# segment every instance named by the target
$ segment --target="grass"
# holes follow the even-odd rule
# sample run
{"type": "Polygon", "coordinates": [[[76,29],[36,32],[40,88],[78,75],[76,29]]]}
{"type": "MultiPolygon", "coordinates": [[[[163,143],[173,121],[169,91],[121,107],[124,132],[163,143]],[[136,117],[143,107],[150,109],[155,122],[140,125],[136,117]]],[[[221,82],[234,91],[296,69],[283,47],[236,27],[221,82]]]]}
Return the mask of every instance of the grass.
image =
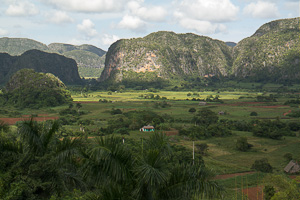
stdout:
{"type": "MultiPolygon", "coordinates": [[[[97,129],[101,127],[105,127],[108,120],[118,117],[118,115],[110,115],[110,109],[120,109],[124,112],[135,110],[150,110],[162,114],[167,114],[176,119],[182,119],[190,122],[194,114],[187,112],[191,108],[195,108],[198,110],[206,106],[215,112],[225,111],[228,115],[220,115],[219,119],[242,120],[249,121],[253,119],[266,118],[276,119],[284,117],[284,113],[297,108],[292,108],[288,106],[270,107],[271,106],[282,105],[287,98],[279,98],[278,102],[266,103],[258,103],[252,104],[246,102],[254,102],[257,95],[262,95],[258,92],[254,92],[250,93],[241,91],[235,91],[213,92],[209,91],[203,92],[198,92],[201,98],[205,98],[210,95],[218,95],[225,103],[209,103],[205,106],[199,106],[197,101],[191,101],[192,97],[187,97],[188,93],[195,93],[191,91],[176,92],[170,91],[161,91],[152,94],[162,97],[166,97],[168,102],[172,106],[167,108],[158,108],[154,106],[156,102],[163,101],[161,100],[146,99],[138,97],[142,94],[148,94],[151,92],[145,91],[131,91],[120,93],[113,92],[109,95],[107,91],[99,91],[81,95],[81,93],[72,94],[74,101],[88,102],[93,100],[97,103],[82,103],[81,110],[86,112],[87,114],[81,116],[81,119],[85,119],[94,120],[95,125],[88,127],[90,129],[97,129]],[[114,102],[112,103],[99,103],[98,99],[106,99],[114,102]],[[249,117],[252,111],[258,112],[258,116],[254,117],[249,117]],[[241,96],[246,98],[239,99],[241,96]]],[[[266,157],[274,168],[278,171],[282,170],[286,162],[283,157],[284,154],[290,152],[296,155],[300,155],[300,148],[297,148],[300,142],[299,138],[286,137],[282,140],[274,140],[254,137],[251,133],[245,132],[234,132],[233,136],[221,138],[211,138],[200,142],[206,142],[209,146],[208,156],[203,157],[207,166],[215,170],[216,174],[240,172],[249,170],[253,162],[257,159],[266,157]],[[235,149],[235,142],[239,136],[246,136],[249,143],[254,145],[251,151],[247,152],[240,152],[235,149]]],[[[44,108],[37,110],[27,109],[19,110],[15,108],[6,108],[10,114],[0,112],[0,117],[15,117],[25,115],[46,113],[50,116],[58,116],[59,111],[68,107],[68,105],[51,108],[44,108]],[[14,116],[14,112],[19,113],[14,116]]],[[[138,131],[131,131],[129,138],[138,139],[146,135],[138,131]]],[[[192,142],[181,137],[178,145],[184,145],[188,148],[192,149],[192,142]]],[[[172,123],[172,127],[188,125],[190,123],[172,123]]],[[[70,126],[65,126],[65,128],[75,130],[79,129],[77,124],[70,126]]]]}
{"type": "MultiPolygon", "coordinates": [[[[262,92],[226,91],[219,92],[215,91],[196,92],[201,96],[187,96],[188,93],[195,93],[191,91],[172,92],[174,91],[160,91],[152,94],[162,97],[166,97],[168,103],[172,106],[165,108],[155,107],[155,103],[163,101],[161,100],[146,99],[138,97],[153,92],[145,91],[128,91],[121,93],[112,92],[110,95],[107,91],[99,91],[81,94],[73,92],[72,96],[75,102],[82,102],[82,107],[80,110],[87,114],[81,116],[81,120],[88,119],[94,121],[94,125],[86,127],[91,130],[97,130],[101,127],[106,127],[108,120],[123,116],[110,114],[111,109],[121,109],[122,113],[134,110],[150,110],[160,114],[168,114],[178,121],[182,118],[183,122],[170,123],[170,127],[189,126],[194,114],[187,112],[191,108],[195,108],[198,110],[204,107],[210,108],[214,112],[225,111],[227,115],[219,115],[219,119],[240,120],[249,121],[253,119],[267,118],[272,119],[280,119],[284,117],[284,113],[296,109],[288,106],[283,106],[283,103],[289,98],[283,97],[278,98],[278,102],[264,103],[260,103],[256,102],[256,95],[262,95],[262,92]],[[225,103],[209,103],[205,106],[198,106],[199,102],[190,100],[193,98],[205,98],[210,95],[218,95],[225,103]],[[105,99],[113,102],[109,103],[100,103],[98,99],[105,99]],[[250,117],[252,111],[258,112],[258,116],[250,117]],[[83,103],[92,101],[95,103],[83,103]],[[248,102],[255,102],[254,104],[248,102]]],[[[287,162],[283,156],[287,153],[292,153],[295,158],[300,159],[300,137],[285,137],[281,140],[275,140],[264,138],[254,137],[250,132],[234,131],[232,136],[217,138],[212,138],[196,141],[196,143],[208,143],[208,155],[203,156],[206,166],[216,174],[225,174],[243,172],[248,172],[256,159],[267,158],[269,162],[274,168],[274,173],[281,173],[287,162]],[[252,149],[247,152],[238,151],[235,147],[236,140],[242,136],[247,138],[249,143],[253,145],[252,149]]],[[[0,109],[0,117],[15,117],[23,115],[38,114],[43,114],[47,113],[50,116],[59,116],[59,111],[68,108],[68,105],[51,108],[44,108],[37,110],[27,109],[19,110],[13,107],[0,109]],[[9,111],[9,113],[1,112],[1,110],[9,111]]],[[[241,177],[225,179],[216,181],[226,188],[226,195],[225,199],[235,199],[237,194],[239,200],[242,198],[241,192],[234,189],[241,188],[241,177]]],[[[137,130],[130,131],[130,135],[125,135],[125,140],[134,140],[142,143],[142,139],[148,138],[152,133],[146,133],[137,130]]],[[[171,136],[171,144],[186,146],[192,152],[192,142],[189,138],[180,136],[171,136]]],[[[244,176],[244,182],[247,176],[248,186],[256,186],[258,181],[265,175],[261,173],[256,173],[244,176]]],[[[63,126],[67,129],[75,131],[79,131],[79,126],[76,124],[63,126]]],[[[286,121],[297,121],[297,119],[283,119],[286,121]]],[[[260,85],[249,85],[249,89],[260,85]]],[[[272,85],[266,85],[263,87],[275,87],[272,85]]]]}

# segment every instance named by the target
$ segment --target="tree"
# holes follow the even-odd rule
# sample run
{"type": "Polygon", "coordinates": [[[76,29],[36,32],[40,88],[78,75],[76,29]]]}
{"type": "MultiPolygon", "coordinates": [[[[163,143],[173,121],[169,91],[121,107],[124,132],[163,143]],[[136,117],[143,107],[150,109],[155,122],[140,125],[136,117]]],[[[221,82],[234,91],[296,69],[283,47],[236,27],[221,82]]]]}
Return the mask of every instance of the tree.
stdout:
{"type": "Polygon", "coordinates": [[[196,109],[195,108],[191,108],[187,111],[191,113],[192,113],[192,114],[196,112],[196,109]]]}
{"type": "Polygon", "coordinates": [[[250,113],[250,116],[257,116],[258,115],[257,112],[254,111],[250,113]]]}
{"type": "Polygon", "coordinates": [[[76,107],[78,110],[78,114],[80,114],[80,108],[82,107],[81,103],[77,102],[79,103],[76,103],[76,107]]]}
{"type": "Polygon", "coordinates": [[[14,148],[15,155],[19,158],[14,162],[12,163],[4,175],[5,179],[1,179],[0,183],[4,189],[0,193],[0,199],[7,199],[16,198],[21,199],[49,199],[52,194],[60,195],[64,192],[72,189],[78,186],[82,189],[82,181],[73,164],[74,159],[82,146],[81,140],[77,139],[71,140],[65,137],[63,140],[59,140],[56,135],[59,125],[57,122],[48,122],[44,124],[40,124],[32,120],[23,122],[22,122],[18,128],[19,137],[8,146],[7,142],[5,151],[9,150],[11,152],[14,148]]]}
{"type": "Polygon", "coordinates": [[[196,118],[196,122],[199,126],[200,125],[208,126],[212,124],[217,123],[219,118],[217,114],[211,110],[207,108],[201,108],[203,109],[199,110],[196,118]]]}
{"type": "Polygon", "coordinates": [[[286,153],[286,155],[285,153],[283,157],[287,160],[286,161],[290,162],[293,158],[293,155],[290,153],[286,153]]]}
{"type": "Polygon", "coordinates": [[[248,137],[241,137],[239,138],[238,138],[236,143],[236,147],[239,151],[243,151],[244,152],[248,150],[252,147],[252,145],[248,143],[247,138],[248,137]]]}
{"type": "Polygon", "coordinates": [[[270,174],[264,178],[264,183],[265,181],[270,188],[266,191],[270,193],[271,194],[267,196],[272,198],[270,199],[272,200],[296,200],[300,199],[300,192],[298,183],[296,181],[298,180],[292,180],[286,176],[270,174]]]}
{"type": "Polygon", "coordinates": [[[252,166],[251,169],[255,169],[254,170],[263,172],[268,173],[272,173],[273,169],[273,168],[270,164],[266,158],[261,158],[263,159],[255,160],[255,161],[252,166]]]}
{"type": "Polygon", "coordinates": [[[196,144],[196,147],[200,153],[200,154],[205,155],[207,154],[208,147],[207,143],[199,143],[201,144],[196,144]]]}
{"type": "Polygon", "coordinates": [[[275,188],[273,186],[267,185],[264,187],[263,193],[264,191],[264,196],[265,200],[271,200],[272,196],[273,197],[275,193],[275,188]]]}

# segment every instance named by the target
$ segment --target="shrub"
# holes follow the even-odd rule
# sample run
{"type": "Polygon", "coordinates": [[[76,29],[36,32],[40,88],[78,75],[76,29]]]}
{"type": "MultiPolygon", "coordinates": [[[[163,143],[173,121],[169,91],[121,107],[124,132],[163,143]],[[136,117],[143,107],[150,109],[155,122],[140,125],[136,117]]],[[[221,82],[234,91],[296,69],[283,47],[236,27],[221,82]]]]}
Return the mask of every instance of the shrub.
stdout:
{"type": "Polygon", "coordinates": [[[187,111],[191,113],[197,112],[196,111],[196,109],[195,108],[191,108],[187,111]]]}
{"type": "Polygon", "coordinates": [[[197,149],[201,155],[206,155],[208,150],[208,147],[207,143],[199,143],[201,144],[197,144],[195,145],[197,149]]]}
{"type": "Polygon", "coordinates": [[[293,155],[290,153],[286,153],[286,155],[285,153],[283,157],[288,161],[288,162],[292,160],[293,159],[293,155]]]}
{"type": "Polygon", "coordinates": [[[270,164],[266,158],[261,158],[263,159],[255,160],[255,161],[251,167],[251,169],[255,169],[254,170],[266,173],[272,173],[273,169],[273,168],[270,164]]]}
{"type": "Polygon", "coordinates": [[[119,109],[114,109],[114,108],[109,112],[113,115],[120,114],[122,114],[122,111],[119,109]]]}
{"type": "Polygon", "coordinates": [[[257,116],[258,115],[257,112],[254,111],[250,113],[250,116],[257,116]]]}
{"type": "Polygon", "coordinates": [[[246,137],[240,137],[238,140],[237,138],[236,147],[239,151],[243,151],[244,152],[250,149],[253,145],[249,144],[246,137]]]}

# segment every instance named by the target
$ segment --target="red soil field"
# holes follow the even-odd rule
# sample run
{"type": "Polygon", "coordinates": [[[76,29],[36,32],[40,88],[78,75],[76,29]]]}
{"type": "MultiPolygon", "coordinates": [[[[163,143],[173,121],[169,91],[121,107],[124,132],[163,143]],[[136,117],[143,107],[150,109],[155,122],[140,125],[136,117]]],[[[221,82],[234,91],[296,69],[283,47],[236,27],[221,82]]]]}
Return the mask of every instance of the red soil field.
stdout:
{"type": "MultiPolygon", "coordinates": [[[[19,118],[0,118],[0,121],[4,121],[6,123],[10,125],[14,125],[16,122],[21,121],[30,120],[30,117],[26,116],[19,118]]],[[[33,120],[35,121],[39,121],[54,120],[59,119],[59,117],[34,117],[33,120]]],[[[42,116],[44,115],[40,115],[38,116],[42,116]]]]}
{"type": "Polygon", "coordinates": [[[252,187],[247,189],[248,188],[246,188],[241,191],[245,194],[243,195],[247,195],[249,200],[262,200],[264,199],[262,193],[262,187],[260,186],[256,187],[252,187]]]}

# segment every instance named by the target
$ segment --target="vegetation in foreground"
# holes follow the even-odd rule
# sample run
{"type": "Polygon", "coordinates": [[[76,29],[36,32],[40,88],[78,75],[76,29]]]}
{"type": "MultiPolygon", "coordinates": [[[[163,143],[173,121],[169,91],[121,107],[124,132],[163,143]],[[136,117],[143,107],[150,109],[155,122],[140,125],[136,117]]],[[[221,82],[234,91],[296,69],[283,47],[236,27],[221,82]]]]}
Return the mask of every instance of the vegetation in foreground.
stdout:
{"type": "Polygon", "coordinates": [[[0,195],[1,199],[73,199],[72,191],[77,190],[81,199],[189,199],[200,196],[209,198],[219,197],[221,189],[217,183],[211,180],[211,174],[203,164],[202,159],[197,159],[194,165],[187,161],[177,158],[176,152],[170,145],[165,135],[156,133],[144,140],[141,146],[131,139],[124,144],[120,138],[112,136],[90,140],[79,138],[67,138],[61,139],[57,133],[59,129],[58,121],[39,124],[31,119],[20,124],[16,134],[7,136],[2,132],[0,139],[1,158],[0,169],[0,195]]]}

